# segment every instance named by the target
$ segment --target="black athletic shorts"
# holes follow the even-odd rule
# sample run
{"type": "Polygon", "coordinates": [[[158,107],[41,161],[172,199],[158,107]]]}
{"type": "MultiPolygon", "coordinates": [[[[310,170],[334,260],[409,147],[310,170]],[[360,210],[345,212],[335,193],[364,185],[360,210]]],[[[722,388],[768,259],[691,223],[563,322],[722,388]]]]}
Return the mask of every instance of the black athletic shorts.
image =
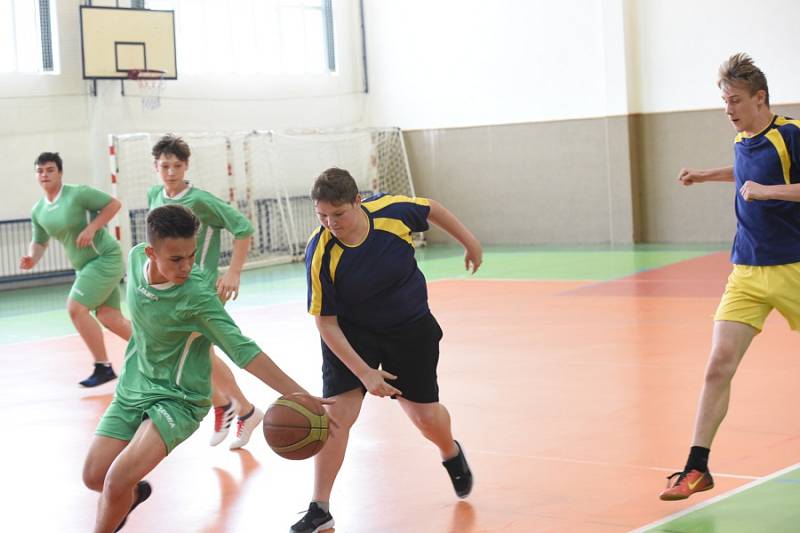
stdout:
{"type": "MultiPolygon", "coordinates": [[[[380,368],[398,377],[396,380],[386,380],[402,392],[402,397],[414,402],[423,403],[431,403],[438,402],[437,366],[439,357],[439,343],[443,335],[441,328],[432,314],[428,314],[410,324],[389,330],[375,331],[353,324],[339,317],[338,323],[348,341],[361,358],[372,368],[380,368]]],[[[322,366],[323,380],[323,396],[327,398],[360,388],[365,394],[366,390],[361,382],[341,361],[323,341],[322,346],[323,362],[322,366]]]]}

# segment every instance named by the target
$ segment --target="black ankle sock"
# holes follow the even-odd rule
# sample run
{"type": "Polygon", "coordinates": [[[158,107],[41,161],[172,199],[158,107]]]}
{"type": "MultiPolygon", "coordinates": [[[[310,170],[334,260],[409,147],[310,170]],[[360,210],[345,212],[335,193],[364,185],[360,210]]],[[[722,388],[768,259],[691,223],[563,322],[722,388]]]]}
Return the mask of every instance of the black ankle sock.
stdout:
{"type": "Polygon", "coordinates": [[[690,453],[685,467],[685,471],[696,470],[703,472],[708,472],[708,460],[710,449],[708,448],[697,446],[691,446],[690,453]]]}
{"type": "Polygon", "coordinates": [[[329,502],[325,501],[326,502],[322,501],[316,500],[311,503],[316,503],[319,508],[323,511],[327,513],[329,512],[329,502]]]}
{"type": "Polygon", "coordinates": [[[255,406],[252,406],[251,411],[247,414],[243,416],[239,416],[238,418],[243,421],[246,420],[253,415],[255,410],[255,406]]]}

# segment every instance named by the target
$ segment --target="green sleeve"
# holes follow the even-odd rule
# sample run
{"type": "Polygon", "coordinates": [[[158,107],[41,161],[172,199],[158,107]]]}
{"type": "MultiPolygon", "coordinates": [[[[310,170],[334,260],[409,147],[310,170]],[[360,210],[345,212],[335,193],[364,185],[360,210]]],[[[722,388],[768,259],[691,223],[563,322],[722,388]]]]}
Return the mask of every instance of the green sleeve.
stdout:
{"type": "Polygon", "coordinates": [[[49,240],[50,236],[43,227],[39,223],[35,214],[32,214],[32,241],[35,243],[45,245],[49,240]]]}
{"type": "Polygon", "coordinates": [[[223,228],[232,234],[235,239],[241,239],[249,236],[253,234],[254,228],[247,218],[235,208],[210,193],[205,193],[203,197],[204,214],[207,218],[207,224],[213,227],[223,228]]]}
{"type": "Polygon", "coordinates": [[[100,211],[111,202],[112,198],[109,194],[89,186],[82,185],[77,188],[77,193],[76,197],[78,201],[79,205],[90,211],[100,211]]]}
{"type": "Polygon", "coordinates": [[[243,335],[239,328],[227,312],[215,293],[208,289],[193,298],[191,314],[199,332],[209,339],[214,345],[220,347],[235,364],[241,368],[247,366],[262,350],[253,340],[243,335]]]}
{"type": "Polygon", "coordinates": [[[161,186],[157,185],[153,185],[155,186],[150,187],[147,193],[147,201],[148,209],[153,209],[155,200],[157,199],[159,194],[161,190],[161,186]]]}

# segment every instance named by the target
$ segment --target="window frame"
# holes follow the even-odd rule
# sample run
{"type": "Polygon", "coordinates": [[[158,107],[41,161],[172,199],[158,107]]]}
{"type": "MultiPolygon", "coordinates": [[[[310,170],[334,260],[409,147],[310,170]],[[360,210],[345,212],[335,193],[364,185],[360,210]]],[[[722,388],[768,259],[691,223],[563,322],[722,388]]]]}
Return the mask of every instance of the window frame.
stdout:
{"type": "Polygon", "coordinates": [[[9,23],[10,37],[8,41],[9,47],[5,50],[6,68],[0,71],[0,75],[13,75],[18,74],[27,75],[58,74],[59,64],[57,53],[58,48],[57,37],[57,28],[54,21],[55,17],[54,0],[0,0],[5,2],[11,15],[9,23]],[[29,19],[31,11],[26,11],[23,27],[19,27],[19,21],[18,13],[23,13],[22,9],[33,10],[33,21],[29,19]]]}

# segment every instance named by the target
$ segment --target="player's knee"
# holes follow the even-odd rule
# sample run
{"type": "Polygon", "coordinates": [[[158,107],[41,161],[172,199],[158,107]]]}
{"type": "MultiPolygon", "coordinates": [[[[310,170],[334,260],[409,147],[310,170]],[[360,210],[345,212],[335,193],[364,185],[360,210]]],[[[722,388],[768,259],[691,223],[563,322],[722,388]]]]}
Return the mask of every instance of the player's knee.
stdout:
{"type": "Polygon", "coordinates": [[[96,314],[97,319],[105,326],[114,325],[119,318],[112,308],[105,307],[101,307],[97,309],[96,314]]]}
{"type": "Polygon", "coordinates": [[[359,416],[361,403],[357,403],[342,401],[338,401],[328,407],[330,413],[335,419],[340,430],[341,429],[348,429],[354,425],[359,416]]]}
{"type": "Polygon", "coordinates": [[[431,409],[426,409],[424,410],[416,411],[411,414],[412,421],[420,430],[424,432],[436,429],[440,421],[440,418],[435,410],[431,409]]]}
{"type": "Polygon", "coordinates": [[[133,489],[136,482],[131,480],[126,476],[115,475],[113,472],[106,477],[102,490],[109,499],[116,500],[124,497],[128,494],[132,494],[133,489]]]}
{"type": "Polygon", "coordinates": [[[330,412],[336,421],[339,429],[348,430],[354,425],[359,415],[359,411],[350,409],[339,409],[341,410],[331,409],[330,412]]]}
{"type": "Polygon", "coordinates": [[[91,462],[87,460],[83,470],[83,482],[85,486],[91,490],[98,492],[102,492],[104,484],[105,476],[106,472],[98,468],[91,462]]]}
{"type": "Polygon", "coordinates": [[[67,309],[69,315],[72,320],[74,320],[88,313],[90,311],[86,307],[75,301],[70,299],[68,300],[67,309]]]}
{"type": "Polygon", "coordinates": [[[734,376],[736,369],[736,364],[735,357],[725,354],[712,357],[706,370],[705,379],[706,383],[719,384],[723,384],[729,382],[734,376]]]}

